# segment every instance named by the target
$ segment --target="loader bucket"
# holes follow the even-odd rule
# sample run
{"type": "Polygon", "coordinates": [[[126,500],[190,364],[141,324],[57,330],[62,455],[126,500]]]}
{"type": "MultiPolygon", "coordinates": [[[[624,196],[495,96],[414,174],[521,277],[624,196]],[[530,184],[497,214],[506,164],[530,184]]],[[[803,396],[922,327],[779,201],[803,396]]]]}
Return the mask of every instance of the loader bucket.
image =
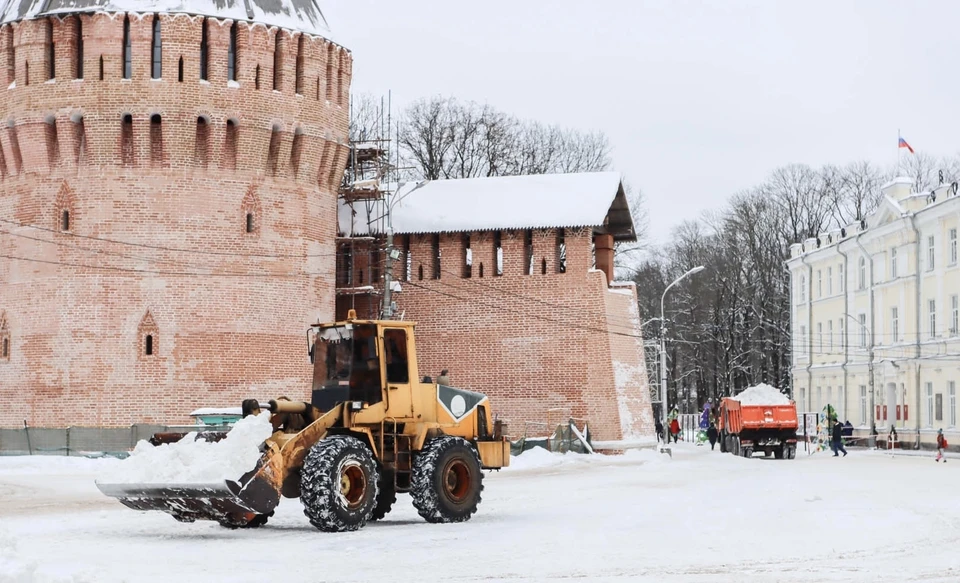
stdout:
{"type": "Polygon", "coordinates": [[[275,474],[268,459],[266,464],[262,458],[256,469],[242,476],[239,481],[227,480],[219,483],[203,484],[149,484],[95,483],[103,494],[116,498],[127,507],[138,510],[159,510],[170,514],[179,521],[213,520],[228,526],[239,527],[245,526],[259,515],[271,515],[280,498],[280,488],[271,477],[275,474]]]}

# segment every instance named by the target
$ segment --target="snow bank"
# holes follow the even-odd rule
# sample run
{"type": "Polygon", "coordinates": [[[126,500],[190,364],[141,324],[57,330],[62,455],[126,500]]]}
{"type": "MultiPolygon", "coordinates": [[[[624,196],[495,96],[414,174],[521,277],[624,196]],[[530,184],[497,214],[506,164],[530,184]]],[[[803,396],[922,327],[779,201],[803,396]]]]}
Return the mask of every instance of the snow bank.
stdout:
{"type": "Polygon", "coordinates": [[[117,464],[98,481],[106,483],[215,483],[228,479],[237,480],[245,473],[253,469],[260,457],[259,447],[272,433],[269,413],[252,415],[238,421],[224,439],[218,442],[195,441],[195,433],[188,434],[180,441],[155,447],[144,441],[140,441],[129,458],[117,464]]]}
{"type": "Polygon", "coordinates": [[[791,402],[787,396],[774,387],[767,384],[762,383],[746,389],[732,398],[738,400],[743,405],[789,405],[791,402]]]}
{"type": "Polygon", "coordinates": [[[510,465],[503,471],[520,470],[533,470],[549,468],[574,467],[599,467],[617,465],[640,465],[650,463],[660,463],[669,461],[669,456],[650,449],[640,450],[629,450],[620,455],[565,453],[551,452],[538,447],[525,451],[520,455],[511,457],[510,465]]]}

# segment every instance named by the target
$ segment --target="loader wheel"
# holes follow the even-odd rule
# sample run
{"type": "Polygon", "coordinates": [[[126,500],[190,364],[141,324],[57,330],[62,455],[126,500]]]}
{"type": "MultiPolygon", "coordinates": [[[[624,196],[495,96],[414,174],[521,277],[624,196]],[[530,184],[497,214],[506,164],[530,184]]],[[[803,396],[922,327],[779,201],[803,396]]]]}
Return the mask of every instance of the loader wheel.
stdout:
{"type": "Polygon", "coordinates": [[[315,527],[326,532],[354,531],[362,527],[371,518],[378,496],[379,473],[369,448],[356,437],[341,435],[336,435],[325,438],[313,445],[304,462],[301,475],[301,501],[304,507],[304,513],[315,527]]]}
{"type": "Polygon", "coordinates": [[[397,498],[397,495],[392,474],[384,473],[381,476],[378,488],[378,493],[375,507],[369,521],[375,521],[383,519],[390,511],[397,498]]]}
{"type": "Polygon", "coordinates": [[[459,437],[441,436],[429,441],[415,458],[410,491],[413,503],[421,516],[431,523],[465,522],[475,513],[481,500],[482,474],[478,455],[470,443],[459,437]]]}
{"type": "Polygon", "coordinates": [[[266,524],[270,516],[273,516],[273,511],[268,514],[258,514],[254,513],[238,515],[230,515],[226,518],[219,521],[219,524],[225,528],[232,529],[241,529],[258,528],[266,524]]]}

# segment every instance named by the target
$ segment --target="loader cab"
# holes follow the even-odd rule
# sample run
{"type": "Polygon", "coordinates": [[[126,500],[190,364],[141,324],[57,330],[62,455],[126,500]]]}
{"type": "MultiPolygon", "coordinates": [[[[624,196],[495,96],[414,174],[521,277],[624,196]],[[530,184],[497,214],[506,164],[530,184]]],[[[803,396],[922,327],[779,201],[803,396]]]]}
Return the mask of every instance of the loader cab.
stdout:
{"type": "Polygon", "coordinates": [[[309,352],[314,367],[312,405],[325,412],[342,401],[360,401],[370,404],[382,401],[381,376],[381,357],[378,347],[377,325],[373,324],[344,324],[312,327],[308,332],[309,352]]]}

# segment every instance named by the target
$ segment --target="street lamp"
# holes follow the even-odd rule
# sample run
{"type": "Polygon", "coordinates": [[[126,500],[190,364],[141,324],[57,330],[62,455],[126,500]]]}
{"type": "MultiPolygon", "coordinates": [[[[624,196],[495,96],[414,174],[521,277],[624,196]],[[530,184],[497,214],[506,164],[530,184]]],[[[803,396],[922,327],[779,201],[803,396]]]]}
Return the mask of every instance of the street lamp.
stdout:
{"type": "Polygon", "coordinates": [[[875,400],[874,356],[874,336],[872,330],[855,318],[850,313],[846,313],[846,316],[858,324],[866,336],[868,333],[870,337],[868,349],[868,369],[869,401],[870,431],[868,438],[868,448],[873,449],[876,447],[876,423],[875,400]]]}
{"type": "Polygon", "coordinates": [[[665,298],[668,291],[686,277],[698,273],[706,268],[701,265],[691,269],[676,279],[666,287],[661,298],[661,312],[660,365],[661,381],[660,385],[661,407],[661,421],[664,428],[664,437],[668,436],[667,421],[667,390],[666,347],[665,339],[666,337],[666,321],[664,315],[664,308],[665,298]]]}

